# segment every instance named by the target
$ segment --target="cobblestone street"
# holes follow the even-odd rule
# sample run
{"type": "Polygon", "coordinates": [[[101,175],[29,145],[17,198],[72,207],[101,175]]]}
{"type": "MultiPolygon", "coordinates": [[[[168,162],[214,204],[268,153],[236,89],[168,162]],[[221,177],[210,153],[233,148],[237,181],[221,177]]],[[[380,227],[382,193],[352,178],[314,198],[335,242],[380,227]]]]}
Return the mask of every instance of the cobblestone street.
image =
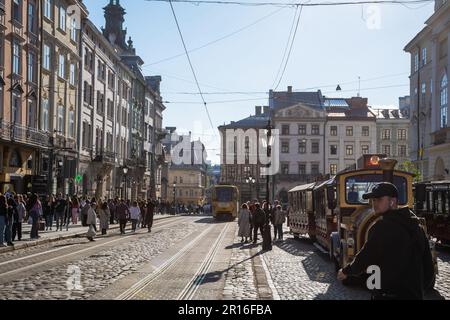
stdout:
{"type": "MultiPolygon", "coordinates": [[[[211,217],[199,216],[184,216],[156,221],[151,234],[141,229],[134,233],[129,232],[124,236],[117,235],[117,231],[90,244],[85,238],[75,238],[52,242],[0,254],[0,299],[83,300],[87,299],[190,300],[216,299],[231,300],[370,300],[370,293],[360,288],[344,286],[337,280],[334,265],[325,253],[316,248],[307,238],[295,239],[285,230],[285,241],[275,241],[272,251],[261,252],[261,238],[257,244],[243,244],[237,236],[237,222],[216,222],[211,217]]],[[[442,248],[438,253],[439,261],[439,271],[434,292],[428,295],[426,299],[450,299],[450,251],[442,248]]]]}

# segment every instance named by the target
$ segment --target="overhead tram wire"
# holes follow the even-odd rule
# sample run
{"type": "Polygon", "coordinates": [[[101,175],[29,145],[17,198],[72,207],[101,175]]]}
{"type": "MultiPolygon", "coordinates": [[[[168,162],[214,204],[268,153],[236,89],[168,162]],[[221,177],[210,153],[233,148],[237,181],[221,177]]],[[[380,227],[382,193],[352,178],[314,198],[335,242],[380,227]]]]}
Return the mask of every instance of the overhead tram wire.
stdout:
{"type": "MultiPolygon", "coordinates": [[[[211,41],[193,49],[191,49],[187,52],[191,53],[199,50],[209,46],[226,39],[247,29],[276,14],[285,8],[284,7],[276,10],[258,19],[253,22],[238,29],[219,38],[211,41]]],[[[174,55],[148,64],[144,64],[143,67],[146,67],[162,63],[168,61],[172,60],[185,55],[185,53],[181,53],[181,54],[174,55]]]]}
{"type": "Polygon", "coordinates": [[[294,27],[297,19],[298,7],[296,7],[293,20],[291,26],[287,42],[284,50],[282,59],[275,78],[273,83],[271,86],[272,89],[275,85],[280,74],[282,67],[283,69],[283,64],[285,60],[286,56],[289,46],[294,27]]]}
{"type": "MultiPolygon", "coordinates": [[[[297,32],[301,17],[303,9],[303,6],[301,6],[300,9],[300,11],[298,15],[295,29],[291,42],[291,43],[288,54],[286,58],[285,63],[282,74],[281,75],[276,86],[275,85],[274,91],[278,88],[284,76],[290,57],[291,53],[292,53],[293,45],[295,41],[297,32]]],[[[297,7],[296,11],[298,9],[297,7]]]]}
{"type": "Polygon", "coordinates": [[[360,5],[369,4],[392,5],[402,5],[409,9],[413,9],[404,5],[431,3],[435,0],[382,0],[356,1],[327,2],[315,3],[293,3],[259,2],[227,1],[211,0],[144,0],[150,2],[174,2],[190,4],[195,5],[205,4],[214,5],[234,5],[255,7],[262,6],[288,7],[303,6],[313,7],[332,6],[341,6],[360,5]]]}
{"type": "Polygon", "coordinates": [[[169,2],[169,3],[175,20],[180,37],[187,57],[191,70],[193,74],[194,78],[205,108],[211,127],[213,131],[215,133],[215,129],[213,124],[211,118],[209,111],[200,86],[192,63],[185,43],[177,17],[172,3],[171,0],[169,2]]]}

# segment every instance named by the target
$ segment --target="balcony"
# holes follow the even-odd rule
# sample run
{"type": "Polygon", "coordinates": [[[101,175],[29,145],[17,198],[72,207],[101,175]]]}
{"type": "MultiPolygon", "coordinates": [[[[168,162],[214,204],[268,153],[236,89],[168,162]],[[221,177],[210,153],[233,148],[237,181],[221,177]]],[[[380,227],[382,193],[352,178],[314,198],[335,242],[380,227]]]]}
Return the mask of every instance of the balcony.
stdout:
{"type": "Polygon", "coordinates": [[[23,26],[19,21],[13,20],[12,21],[12,32],[14,36],[22,42],[25,42],[26,40],[24,36],[24,30],[23,26]]]}
{"type": "Polygon", "coordinates": [[[12,124],[3,120],[0,124],[0,138],[14,142],[20,143],[36,147],[49,148],[49,136],[42,132],[37,129],[24,126],[16,124],[12,124]]]}
{"type": "Polygon", "coordinates": [[[93,161],[96,162],[101,162],[105,164],[115,164],[115,159],[116,155],[114,152],[104,151],[100,151],[102,150],[93,153],[93,161]]]}

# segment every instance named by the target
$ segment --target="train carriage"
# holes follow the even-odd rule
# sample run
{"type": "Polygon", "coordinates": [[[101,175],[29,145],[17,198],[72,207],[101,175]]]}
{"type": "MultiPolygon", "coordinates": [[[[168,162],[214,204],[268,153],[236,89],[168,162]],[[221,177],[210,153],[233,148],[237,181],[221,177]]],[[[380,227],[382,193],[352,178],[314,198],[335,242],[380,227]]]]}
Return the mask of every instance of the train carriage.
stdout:
{"type": "Polygon", "coordinates": [[[297,238],[301,235],[308,235],[311,239],[315,240],[315,220],[314,213],[313,192],[316,182],[295,187],[289,191],[288,196],[289,204],[288,225],[295,238],[297,238]]]}
{"type": "Polygon", "coordinates": [[[435,181],[419,183],[415,185],[415,210],[417,214],[425,219],[428,233],[431,237],[436,239],[440,244],[448,246],[450,245],[450,181],[435,181]]]}
{"type": "Polygon", "coordinates": [[[335,178],[316,184],[313,191],[314,199],[314,205],[315,231],[317,243],[326,249],[331,251],[331,236],[332,232],[336,231],[337,225],[336,213],[329,204],[335,199],[335,178]]]}
{"type": "MultiPolygon", "coordinates": [[[[414,204],[413,191],[413,174],[406,172],[395,170],[396,160],[385,159],[385,155],[363,155],[355,165],[339,173],[332,179],[296,187],[289,192],[290,219],[294,220],[289,222],[291,230],[294,233],[308,230],[308,234],[314,235],[313,239],[329,252],[330,258],[334,260],[337,270],[352,262],[354,258],[364,245],[368,238],[369,230],[380,218],[375,215],[369,201],[362,198],[363,194],[369,192],[375,184],[385,181],[394,183],[399,191],[399,207],[408,207],[412,209],[414,204]],[[312,201],[302,201],[308,199],[308,195],[312,196],[312,201]],[[304,225],[306,220],[309,225],[304,225]]],[[[437,196],[432,196],[428,199],[442,199],[436,200],[438,204],[428,204],[433,208],[438,208],[439,204],[447,214],[450,210],[450,187],[448,193],[437,196]]],[[[437,272],[437,262],[434,243],[430,241],[436,274],[437,272]]],[[[421,219],[421,225],[426,230],[425,219],[421,219]]]]}

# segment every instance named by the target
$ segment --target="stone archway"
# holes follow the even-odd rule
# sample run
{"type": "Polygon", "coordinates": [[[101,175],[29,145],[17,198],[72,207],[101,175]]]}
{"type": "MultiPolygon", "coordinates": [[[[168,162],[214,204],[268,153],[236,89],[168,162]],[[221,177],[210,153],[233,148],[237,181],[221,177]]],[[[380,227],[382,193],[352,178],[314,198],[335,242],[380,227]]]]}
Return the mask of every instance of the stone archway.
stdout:
{"type": "Polygon", "coordinates": [[[435,165],[435,169],[434,176],[435,180],[441,180],[445,179],[446,173],[445,163],[441,157],[438,157],[436,160],[435,165]]]}

